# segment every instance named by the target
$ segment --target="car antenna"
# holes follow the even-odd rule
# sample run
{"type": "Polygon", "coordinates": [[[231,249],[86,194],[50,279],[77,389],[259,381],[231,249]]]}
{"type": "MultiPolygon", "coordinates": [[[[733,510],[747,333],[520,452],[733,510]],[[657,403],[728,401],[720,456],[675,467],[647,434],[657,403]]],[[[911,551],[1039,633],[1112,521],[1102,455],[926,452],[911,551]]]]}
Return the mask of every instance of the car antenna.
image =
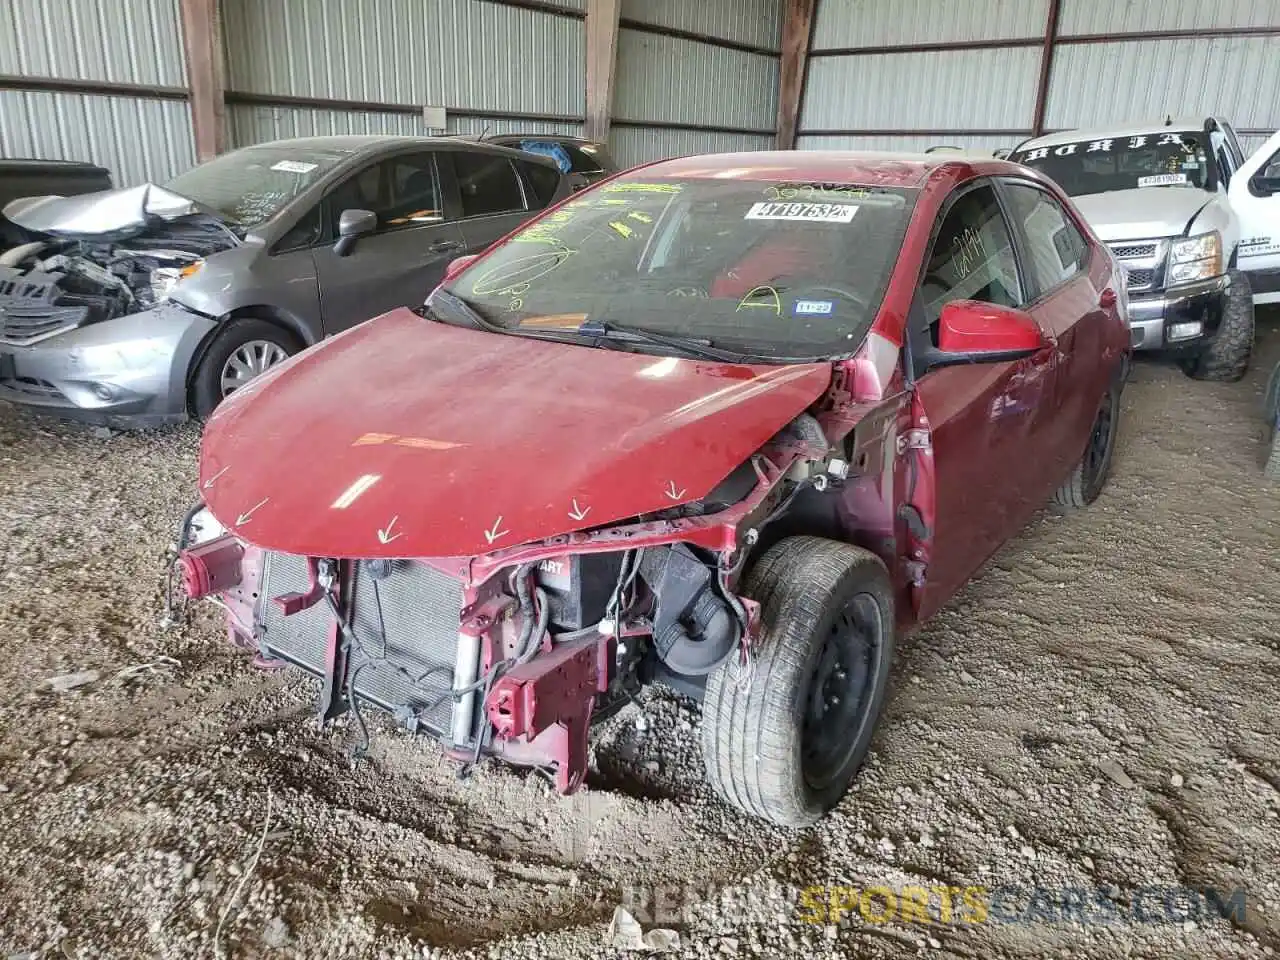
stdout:
{"type": "Polygon", "coordinates": [[[486,138],[489,130],[491,125],[492,124],[486,123],[479,138],[483,142],[486,138]]]}
{"type": "Polygon", "coordinates": [[[1172,120],[1171,115],[1167,115],[1165,123],[1166,127],[1172,125],[1172,120]]]}

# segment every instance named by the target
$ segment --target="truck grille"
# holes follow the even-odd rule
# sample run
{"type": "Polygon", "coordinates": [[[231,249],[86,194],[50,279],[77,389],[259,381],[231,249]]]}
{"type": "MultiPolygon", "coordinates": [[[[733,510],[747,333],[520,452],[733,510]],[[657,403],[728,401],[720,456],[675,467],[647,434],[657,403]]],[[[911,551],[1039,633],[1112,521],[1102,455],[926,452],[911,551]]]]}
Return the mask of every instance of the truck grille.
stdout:
{"type": "MultiPolygon", "coordinates": [[[[389,576],[376,581],[362,564],[356,570],[351,627],[359,644],[349,657],[356,695],[377,707],[407,718],[410,714],[437,736],[449,731],[453,700],[446,693],[451,687],[463,593],[460,582],[422,563],[394,560],[389,576]]],[[[327,604],[318,604],[286,618],[269,598],[292,592],[306,592],[309,586],[306,558],[277,553],[268,555],[264,575],[260,646],[270,655],[284,659],[320,676],[326,672],[327,650],[332,614],[327,604]]]]}
{"type": "Polygon", "coordinates": [[[1108,244],[1125,270],[1127,291],[1131,293],[1148,293],[1163,289],[1163,278],[1169,242],[1165,239],[1108,244]]]}

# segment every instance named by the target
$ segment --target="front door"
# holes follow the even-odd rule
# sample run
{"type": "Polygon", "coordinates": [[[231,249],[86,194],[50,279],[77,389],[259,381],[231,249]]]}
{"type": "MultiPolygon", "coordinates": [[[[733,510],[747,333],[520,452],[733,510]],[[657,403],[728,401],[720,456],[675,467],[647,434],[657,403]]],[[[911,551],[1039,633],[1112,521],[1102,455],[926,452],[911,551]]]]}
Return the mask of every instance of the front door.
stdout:
{"type": "MultiPolygon", "coordinates": [[[[1003,542],[1019,530],[1043,499],[1046,457],[1050,454],[1048,405],[1045,400],[1054,390],[1055,347],[1047,346],[1030,357],[1016,361],[945,366],[916,373],[915,401],[917,425],[923,420],[928,430],[933,486],[932,510],[925,509],[929,544],[918,618],[928,617],[950,597],[1003,542]]],[[[936,346],[941,310],[949,301],[969,299],[1023,309],[1028,296],[1009,227],[992,183],[981,182],[955,197],[936,225],[926,269],[908,325],[913,344],[936,346]]],[[[920,357],[926,350],[913,348],[913,355],[920,357]]]]}
{"type": "Polygon", "coordinates": [[[326,336],[400,306],[419,307],[442,278],[449,262],[463,252],[464,239],[458,224],[445,218],[442,186],[434,152],[398,154],[370,165],[336,186],[324,200],[325,216],[329,218],[329,235],[336,239],[338,221],[344,209],[368,209],[378,216],[376,232],[359,237],[346,255],[339,255],[333,246],[320,246],[313,251],[319,285],[321,310],[326,336]]]}
{"type": "Polygon", "coordinates": [[[1228,195],[1239,224],[1238,267],[1249,275],[1256,303],[1280,303],[1280,132],[1277,132],[1241,166],[1230,183],[1228,195]]]}

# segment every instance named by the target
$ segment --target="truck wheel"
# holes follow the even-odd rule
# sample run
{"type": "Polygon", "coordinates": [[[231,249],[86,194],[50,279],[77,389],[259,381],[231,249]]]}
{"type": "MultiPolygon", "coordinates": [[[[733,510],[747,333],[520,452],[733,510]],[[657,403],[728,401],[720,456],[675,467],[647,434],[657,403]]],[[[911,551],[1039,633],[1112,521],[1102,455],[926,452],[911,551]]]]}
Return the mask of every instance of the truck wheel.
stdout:
{"type": "Polygon", "coordinates": [[[191,396],[192,413],[199,419],[207,418],[224,398],[262,373],[301,350],[302,346],[292,334],[263,319],[249,317],[229,321],[219,333],[206,351],[192,379],[191,396]]]}
{"type": "Polygon", "coordinates": [[[1054,494],[1053,501],[1057,506],[1070,510],[1082,508],[1094,502],[1100,493],[1108,476],[1112,459],[1119,418],[1120,385],[1114,382],[1102,400],[1084,453],[1062,485],[1054,494]]]}
{"type": "Polygon", "coordinates": [[[1264,475],[1267,479],[1280,482],[1280,426],[1273,428],[1272,433],[1270,449],[1267,461],[1264,467],[1264,475]]]}
{"type": "Polygon", "coordinates": [[[1226,295],[1221,325],[1202,353],[1184,364],[1183,369],[1191,377],[1199,380],[1233,382],[1240,380],[1246,372],[1252,351],[1255,328],[1252,290],[1247,276],[1238,270],[1231,270],[1229,274],[1231,282],[1226,295]]]}
{"type": "Polygon", "coordinates": [[[708,780],[719,797],[749,814],[792,828],[811,824],[840,800],[864,759],[885,698],[894,641],[894,601],[888,573],[879,558],[864,549],[814,537],[786,538],[770,548],[745,577],[744,593],[761,604],[761,632],[744,667],[736,655],[708,675],[703,705],[702,748],[708,780]]]}

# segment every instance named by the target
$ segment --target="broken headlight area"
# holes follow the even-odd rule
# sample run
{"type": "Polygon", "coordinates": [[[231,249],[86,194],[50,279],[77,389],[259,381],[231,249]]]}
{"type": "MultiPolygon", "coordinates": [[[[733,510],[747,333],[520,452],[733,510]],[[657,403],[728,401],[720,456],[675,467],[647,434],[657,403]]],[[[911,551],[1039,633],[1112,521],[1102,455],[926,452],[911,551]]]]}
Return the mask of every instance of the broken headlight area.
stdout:
{"type": "Polygon", "coordinates": [[[207,256],[233,246],[238,240],[217,223],[162,223],[149,232],[120,243],[79,240],[53,240],[0,255],[0,341],[25,346],[65,331],[150,309],[167,300],[176,285],[200,270],[207,256]]]}
{"type": "Polygon", "coordinates": [[[626,702],[646,683],[659,679],[697,697],[704,676],[736,651],[748,624],[743,603],[723,588],[724,576],[713,554],[679,543],[630,550],[571,554],[504,568],[477,585],[466,583],[466,566],[455,561],[318,559],[258,551],[223,533],[185,546],[175,562],[184,595],[192,599],[212,599],[227,610],[229,634],[237,644],[255,650],[260,664],[283,663],[303,670],[320,680],[317,713],[326,721],[351,710],[367,747],[369,709],[386,712],[410,730],[436,738],[452,756],[469,765],[488,755],[550,773],[561,793],[577,790],[587,771],[587,735],[590,724],[626,702]]]}

